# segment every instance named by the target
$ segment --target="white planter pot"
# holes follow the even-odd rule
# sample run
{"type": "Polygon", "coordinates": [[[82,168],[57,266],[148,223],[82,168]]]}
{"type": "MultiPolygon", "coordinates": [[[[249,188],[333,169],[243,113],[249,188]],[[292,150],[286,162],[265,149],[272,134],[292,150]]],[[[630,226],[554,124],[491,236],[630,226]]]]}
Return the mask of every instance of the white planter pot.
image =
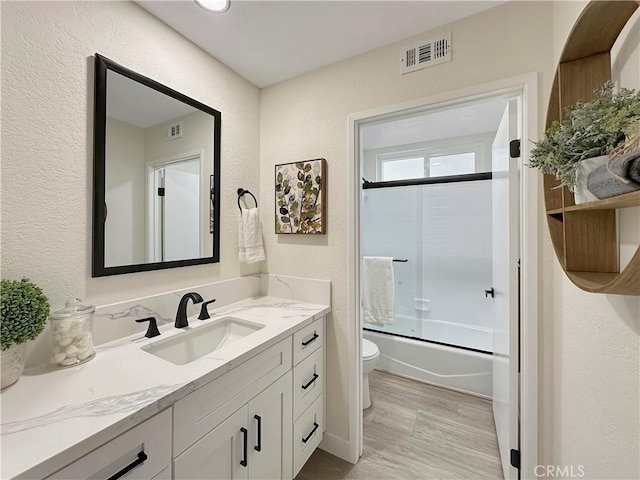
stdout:
{"type": "Polygon", "coordinates": [[[599,167],[606,164],[609,159],[608,155],[605,155],[580,161],[576,170],[576,178],[574,196],[576,205],[599,200],[596,196],[589,191],[587,187],[587,181],[589,173],[590,173],[599,167]]]}
{"type": "Polygon", "coordinates": [[[23,372],[24,368],[24,357],[25,343],[15,344],[1,352],[0,364],[1,372],[1,389],[4,389],[16,383],[23,372]]]}

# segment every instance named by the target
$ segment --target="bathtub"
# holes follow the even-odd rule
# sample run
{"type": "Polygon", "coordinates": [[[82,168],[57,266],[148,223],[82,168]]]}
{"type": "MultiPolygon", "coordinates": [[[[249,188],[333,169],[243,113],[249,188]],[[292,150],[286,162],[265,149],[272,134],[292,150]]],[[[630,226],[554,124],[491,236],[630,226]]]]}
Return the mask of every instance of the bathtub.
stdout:
{"type": "MultiPolygon", "coordinates": [[[[382,333],[375,331],[363,330],[363,337],[377,344],[380,352],[377,369],[414,379],[427,383],[487,398],[492,398],[492,354],[484,353],[382,333]]],[[[411,323],[420,322],[435,322],[432,320],[415,320],[411,323]]],[[[399,335],[412,335],[399,331],[399,335]]],[[[418,327],[422,325],[416,323],[418,327]]]]}

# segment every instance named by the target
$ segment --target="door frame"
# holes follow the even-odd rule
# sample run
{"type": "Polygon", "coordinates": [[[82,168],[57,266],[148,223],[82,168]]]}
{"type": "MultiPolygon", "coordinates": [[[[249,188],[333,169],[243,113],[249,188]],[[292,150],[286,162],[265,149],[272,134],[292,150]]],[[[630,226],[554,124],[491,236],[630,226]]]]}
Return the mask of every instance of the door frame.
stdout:
{"type": "MultiPolygon", "coordinates": [[[[147,262],[158,262],[162,261],[161,245],[158,245],[157,230],[158,224],[162,222],[158,219],[161,213],[157,208],[157,199],[155,193],[155,174],[160,167],[192,160],[198,160],[200,173],[199,192],[198,198],[200,203],[202,199],[202,180],[206,174],[204,170],[204,149],[177,154],[148,161],[144,164],[146,169],[145,176],[145,204],[146,208],[145,213],[145,236],[146,254],[147,262]],[[159,247],[160,249],[160,259],[156,258],[159,247]]],[[[200,245],[200,256],[204,256],[202,236],[202,226],[201,224],[200,245]]],[[[200,210],[199,223],[203,224],[202,213],[200,210]]],[[[205,232],[209,232],[208,226],[205,232]]]]}
{"type": "MultiPolygon", "coordinates": [[[[522,99],[522,123],[521,162],[528,163],[533,141],[538,140],[538,73],[532,72],[457,90],[353,114],[348,117],[348,189],[349,193],[348,264],[348,308],[349,316],[348,341],[351,354],[349,361],[349,433],[348,452],[332,452],[355,464],[362,454],[363,442],[362,382],[361,340],[362,336],[360,313],[360,205],[362,189],[359,147],[359,129],[361,125],[381,121],[401,115],[428,111],[433,109],[452,106],[499,95],[519,95],[522,99]]],[[[520,205],[521,297],[520,310],[521,316],[520,335],[521,366],[519,392],[520,404],[520,462],[522,479],[532,477],[538,458],[538,356],[539,266],[538,237],[540,229],[539,208],[540,175],[533,168],[522,168],[520,178],[520,205]]]]}

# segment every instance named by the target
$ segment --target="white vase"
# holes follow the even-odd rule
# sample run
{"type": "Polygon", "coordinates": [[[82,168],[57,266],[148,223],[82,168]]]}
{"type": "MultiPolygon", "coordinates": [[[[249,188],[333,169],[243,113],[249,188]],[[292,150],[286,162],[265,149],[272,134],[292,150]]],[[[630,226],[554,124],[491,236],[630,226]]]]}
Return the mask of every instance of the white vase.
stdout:
{"type": "Polygon", "coordinates": [[[599,167],[606,164],[609,159],[609,155],[602,155],[604,156],[594,157],[580,161],[576,170],[574,193],[575,204],[578,205],[599,200],[595,195],[588,190],[587,185],[588,175],[599,167]]]}
{"type": "Polygon", "coordinates": [[[25,343],[15,344],[5,350],[2,350],[0,359],[1,377],[1,389],[4,389],[16,383],[23,372],[24,368],[24,357],[25,343]]]}

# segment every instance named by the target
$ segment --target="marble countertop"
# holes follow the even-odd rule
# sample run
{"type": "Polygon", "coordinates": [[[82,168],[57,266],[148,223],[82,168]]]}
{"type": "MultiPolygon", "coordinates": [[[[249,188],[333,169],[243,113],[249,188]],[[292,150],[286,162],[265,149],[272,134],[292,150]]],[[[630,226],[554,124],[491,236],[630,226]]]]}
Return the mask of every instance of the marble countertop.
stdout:
{"type": "Polygon", "coordinates": [[[162,335],[151,340],[137,334],[96,347],[96,357],[87,363],[76,367],[26,371],[17,383],[1,393],[1,478],[43,478],[171,405],[185,396],[330,311],[329,306],[287,300],[271,297],[257,297],[211,311],[211,320],[200,321],[193,317],[189,318],[190,328],[198,328],[226,315],[261,324],[266,327],[185,365],[175,365],[142,350],[143,346],[184,332],[167,324],[160,328],[162,335]]]}

